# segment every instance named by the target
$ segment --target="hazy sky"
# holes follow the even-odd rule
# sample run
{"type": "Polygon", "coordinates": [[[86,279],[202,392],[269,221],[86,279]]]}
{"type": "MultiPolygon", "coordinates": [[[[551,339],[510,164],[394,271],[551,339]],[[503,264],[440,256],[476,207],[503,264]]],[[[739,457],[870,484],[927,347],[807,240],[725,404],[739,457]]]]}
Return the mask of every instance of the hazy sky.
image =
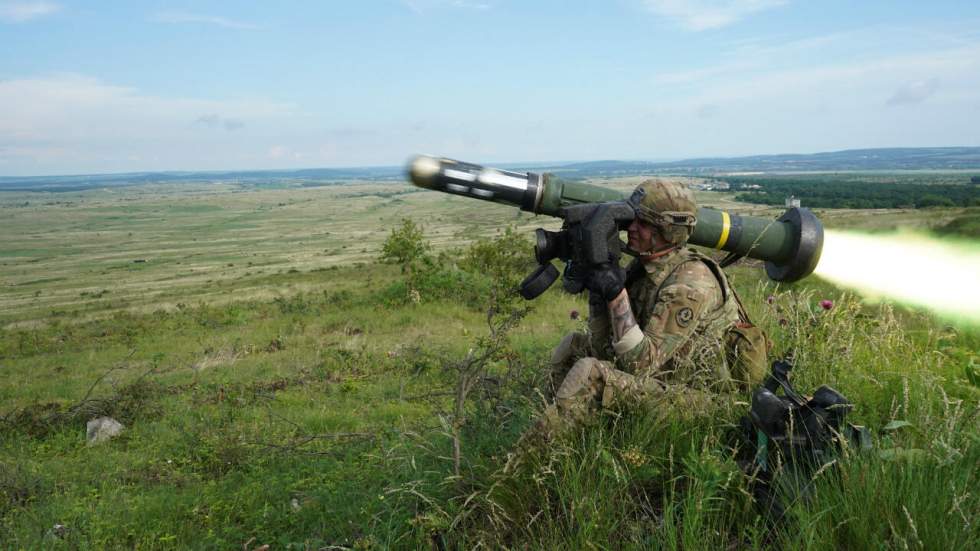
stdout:
{"type": "Polygon", "coordinates": [[[430,153],[478,162],[683,158],[900,146],[980,145],[980,1],[633,0],[358,0],[222,2],[0,0],[0,176],[131,171],[397,165],[414,153],[430,153]]]}

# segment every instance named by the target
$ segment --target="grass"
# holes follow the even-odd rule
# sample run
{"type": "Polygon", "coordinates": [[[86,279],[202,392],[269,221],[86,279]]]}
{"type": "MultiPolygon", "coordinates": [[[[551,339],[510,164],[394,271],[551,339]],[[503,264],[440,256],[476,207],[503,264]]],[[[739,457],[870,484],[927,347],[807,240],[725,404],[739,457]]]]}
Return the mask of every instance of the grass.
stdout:
{"type": "MultiPolygon", "coordinates": [[[[729,270],[752,315],[773,337],[778,355],[795,354],[797,387],[808,392],[820,384],[832,385],[858,404],[852,420],[872,428],[877,448],[870,454],[850,453],[818,476],[806,499],[792,501],[786,526],[772,532],[749,499],[750,481],[739,471],[732,430],[745,404],[725,404],[699,415],[677,415],[641,408],[602,417],[510,474],[500,471],[515,442],[542,404],[535,389],[550,349],[564,333],[584,327],[569,312],[586,310],[583,299],[549,290],[511,334],[467,403],[457,429],[451,411],[456,364],[487,335],[485,303],[459,300],[451,278],[434,273],[413,302],[399,266],[375,263],[381,243],[403,215],[421,222],[436,250],[450,250],[511,222],[522,232],[543,222],[503,209],[422,192],[385,197],[396,186],[367,185],[297,190],[167,189],[144,188],[59,195],[61,204],[9,207],[13,239],[0,241],[2,323],[0,341],[0,548],[62,548],[346,548],[640,548],[937,549],[970,548],[978,541],[976,475],[980,452],[976,363],[980,340],[976,328],[956,327],[922,313],[869,305],[814,279],[785,287],[766,283],[751,264],[729,270]],[[100,446],[85,446],[85,422],[106,413],[127,425],[124,435],[100,446]],[[131,203],[144,213],[127,221],[101,219],[110,210],[122,217],[131,203]],[[461,435],[462,455],[458,475],[452,457],[453,434],[461,435]],[[824,297],[836,302],[828,312],[817,305],[824,297]],[[247,222],[255,232],[232,229],[247,222]]],[[[483,268],[463,251],[443,257],[441,265],[456,264],[478,286],[483,268]]]]}

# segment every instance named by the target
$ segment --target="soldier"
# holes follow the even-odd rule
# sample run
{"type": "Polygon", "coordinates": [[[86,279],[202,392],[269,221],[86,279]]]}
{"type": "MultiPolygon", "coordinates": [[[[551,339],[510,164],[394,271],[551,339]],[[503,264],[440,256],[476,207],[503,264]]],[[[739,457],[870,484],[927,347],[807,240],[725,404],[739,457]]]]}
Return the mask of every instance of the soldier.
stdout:
{"type": "MultiPolygon", "coordinates": [[[[730,369],[735,357],[726,353],[726,343],[739,328],[751,327],[721,268],[711,259],[685,246],[696,222],[697,207],[692,192],[682,185],[662,180],[647,180],[638,187],[632,200],[636,216],[628,229],[628,247],[638,257],[625,269],[610,263],[594,269],[587,280],[590,308],[589,333],[569,333],[554,350],[551,362],[552,388],[555,399],[524,441],[533,435],[548,439],[592,415],[599,409],[621,406],[626,399],[665,400],[669,409],[701,410],[717,396],[742,384],[747,386],[761,378],[765,358],[749,373],[744,368],[730,369]]],[[[755,344],[765,350],[764,337],[759,330],[755,344]]]]}

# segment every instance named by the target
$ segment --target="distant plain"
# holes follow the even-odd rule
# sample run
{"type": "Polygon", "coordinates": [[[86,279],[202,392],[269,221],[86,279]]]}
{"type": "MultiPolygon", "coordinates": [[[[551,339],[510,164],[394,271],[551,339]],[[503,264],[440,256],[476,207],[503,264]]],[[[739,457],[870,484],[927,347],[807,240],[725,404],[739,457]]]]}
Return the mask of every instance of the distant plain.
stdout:
{"type": "MultiPolygon", "coordinates": [[[[271,182],[259,185],[215,181],[140,185],[55,193],[0,192],[0,532],[12,548],[253,548],[265,543],[292,548],[419,548],[439,534],[465,547],[483,541],[505,546],[507,535],[478,522],[458,534],[448,528],[468,501],[452,471],[446,422],[455,362],[486,341],[487,307],[467,301],[458,281],[485,284],[486,276],[461,269],[473,243],[505,243],[508,227],[529,240],[519,244],[518,256],[531,258],[530,237],[534,227],[557,228],[558,221],[490,203],[419,190],[404,182],[271,182]],[[419,225],[443,271],[436,270],[431,290],[411,292],[402,266],[378,262],[382,245],[405,218],[419,225]],[[85,446],[85,421],[109,413],[128,426],[122,438],[96,447],[85,446]],[[67,535],[54,535],[54,525],[67,525],[67,535]]],[[[796,353],[801,389],[830,383],[860,404],[854,419],[872,426],[883,448],[927,454],[928,462],[904,464],[875,458],[868,469],[878,482],[827,491],[836,508],[799,511],[804,532],[791,534],[787,548],[872,548],[886,541],[966,542],[975,531],[962,511],[976,510],[975,481],[977,389],[972,382],[979,338],[975,329],[954,327],[926,312],[870,306],[814,277],[781,287],[766,281],[756,262],[728,269],[752,316],[775,338],[777,355],[796,353]],[[837,302],[829,313],[817,306],[825,297],[837,302]]],[[[536,391],[549,350],[565,332],[584,328],[585,299],[551,290],[536,301],[489,372],[502,381],[497,393],[469,402],[463,450],[465,487],[485,485],[539,405],[536,391]]],[[[633,484],[661,484],[662,471],[637,469],[620,478],[626,459],[614,459],[616,467],[578,481],[544,479],[537,495],[571,492],[590,507],[529,526],[517,538],[531,546],[581,548],[589,542],[623,538],[622,546],[646,547],[679,535],[637,516],[633,484]],[[597,501],[595,483],[610,497],[597,501]]],[[[592,453],[616,458],[637,446],[705,492],[719,460],[714,427],[623,443],[600,439],[567,457],[592,453]],[[675,463],[672,446],[695,446],[675,463]]],[[[675,526],[700,547],[741,544],[763,548],[759,520],[745,504],[737,481],[730,495],[693,493],[673,503],[732,503],[691,514],[675,526]]],[[[979,209],[818,210],[827,227],[877,231],[899,228],[927,230],[979,209]]],[[[784,209],[735,202],[726,192],[700,192],[701,204],[774,218],[784,209]]],[[[627,191],[642,177],[594,178],[593,182],[627,191]]],[[[860,462],[847,468],[864,477],[860,462]]]]}

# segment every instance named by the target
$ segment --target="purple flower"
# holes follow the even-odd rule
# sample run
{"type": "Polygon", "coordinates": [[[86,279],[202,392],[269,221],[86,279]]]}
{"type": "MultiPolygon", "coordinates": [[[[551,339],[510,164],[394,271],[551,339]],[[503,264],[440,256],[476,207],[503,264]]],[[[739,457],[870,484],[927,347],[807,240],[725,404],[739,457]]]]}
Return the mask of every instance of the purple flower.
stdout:
{"type": "Polygon", "coordinates": [[[834,306],[834,301],[825,299],[820,301],[820,307],[825,310],[831,310],[834,306]]]}
{"type": "Polygon", "coordinates": [[[767,304],[774,304],[774,303],[776,299],[774,295],[769,295],[766,300],[767,304]]]}
{"type": "Polygon", "coordinates": [[[569,315],[571,320],[578,320],[580,316],[580,314],[578,310],[571,310],[569,315]]]}

